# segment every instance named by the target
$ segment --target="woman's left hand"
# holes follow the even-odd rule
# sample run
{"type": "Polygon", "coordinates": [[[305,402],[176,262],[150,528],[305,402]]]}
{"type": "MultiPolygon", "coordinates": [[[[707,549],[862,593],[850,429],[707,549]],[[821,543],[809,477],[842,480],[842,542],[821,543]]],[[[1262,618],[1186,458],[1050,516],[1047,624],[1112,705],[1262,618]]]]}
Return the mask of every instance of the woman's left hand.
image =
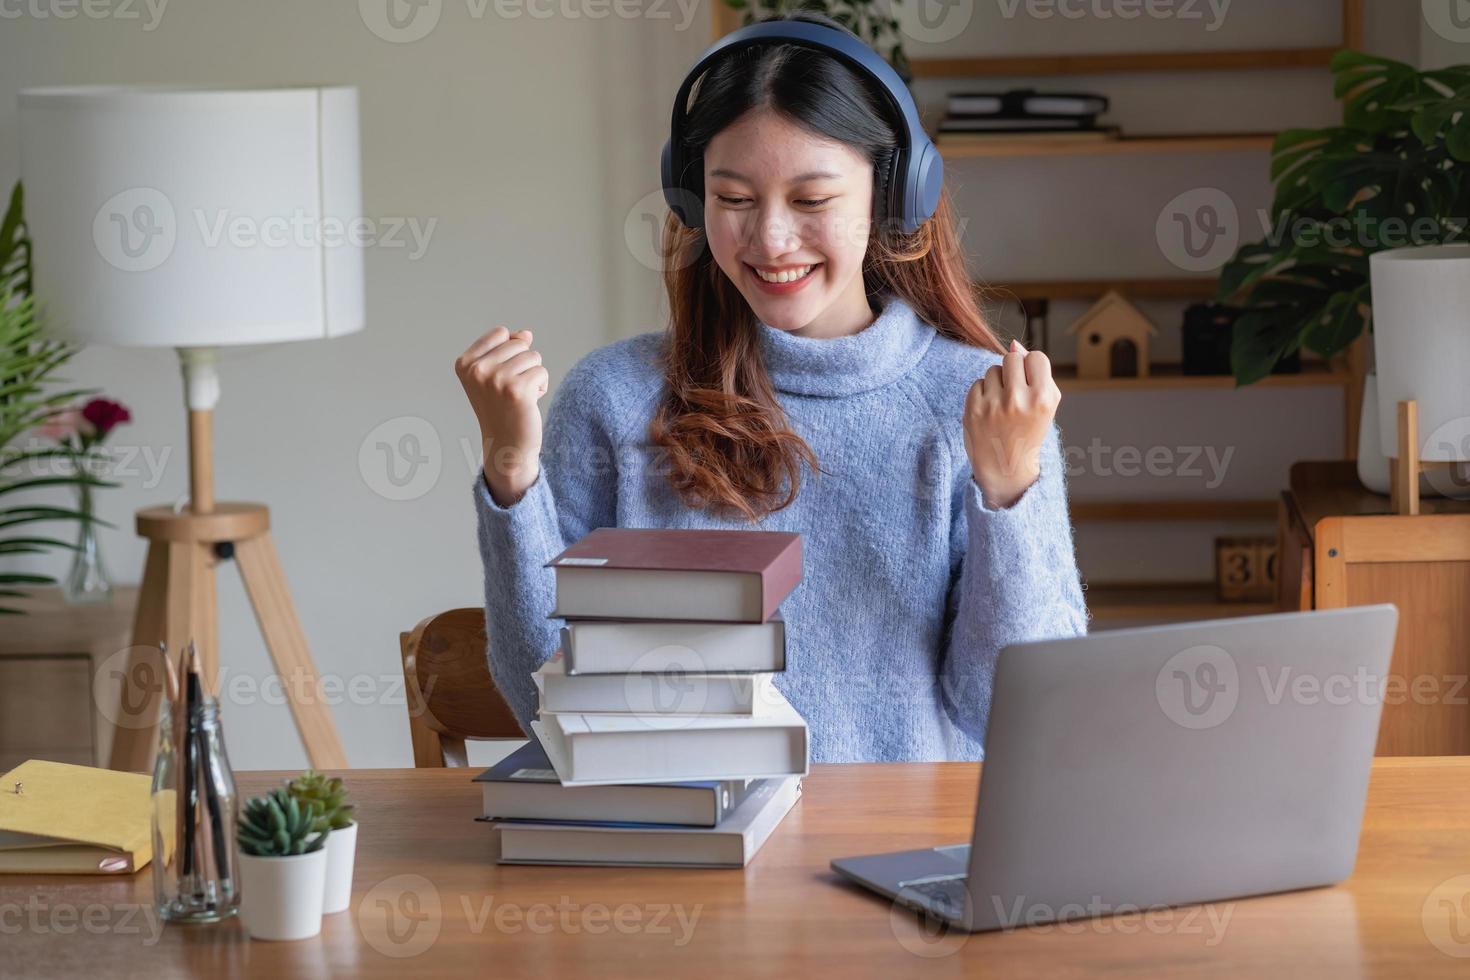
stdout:
{"type": "Polygon", "coordinates": [[[1049,360],[1043,352],[1028,352],[1013,340],[1001,364],[992,366],[971,388],[966,399],[963,423],[965,448],[971,464],[973,477],[989,507],[1001,510],[1014,504],[1040,475],[1039,452],[1054,418],[1062,394],[1053,379],[1049,360]]]}

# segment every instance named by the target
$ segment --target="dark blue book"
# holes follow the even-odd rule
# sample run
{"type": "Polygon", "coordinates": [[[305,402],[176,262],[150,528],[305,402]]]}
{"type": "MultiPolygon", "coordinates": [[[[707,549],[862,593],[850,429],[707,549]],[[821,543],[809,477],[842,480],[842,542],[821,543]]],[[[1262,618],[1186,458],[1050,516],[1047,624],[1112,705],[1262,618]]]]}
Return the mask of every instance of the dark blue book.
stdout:
{"type": "Polygon", "coordinates": [[[736,808],[765,780],[738,780],[563,787],[538,740],[532,739],[496,765],[473,778],[482,788],[485,817],[490,819],[589,824],[641,824],[713,827],[736,808]]]}

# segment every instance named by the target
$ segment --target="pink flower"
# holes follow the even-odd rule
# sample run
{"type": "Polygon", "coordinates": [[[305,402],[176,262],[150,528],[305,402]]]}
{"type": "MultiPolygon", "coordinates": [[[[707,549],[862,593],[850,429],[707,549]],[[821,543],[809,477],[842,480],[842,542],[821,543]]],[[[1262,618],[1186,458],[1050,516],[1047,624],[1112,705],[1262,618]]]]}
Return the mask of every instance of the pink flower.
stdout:
{"type": "Polygon", "coordinates": [[[131,420],[131,415],[128,409],[118,402],[103,398],[97,398],[88,402],[82,410],[83,417],[93,428],[96,440],[105,439],[112,429],[131,420]]]}
{"type": "Polygon", "coordinates": [[[53,440],[57,442],[66,442],[74,436],[82,435],[84,429],[90,426],[81,409],[73,405],[59,410],[51,415],[42,423],[35,428],[34,432],[38,437],[53,440]]]}

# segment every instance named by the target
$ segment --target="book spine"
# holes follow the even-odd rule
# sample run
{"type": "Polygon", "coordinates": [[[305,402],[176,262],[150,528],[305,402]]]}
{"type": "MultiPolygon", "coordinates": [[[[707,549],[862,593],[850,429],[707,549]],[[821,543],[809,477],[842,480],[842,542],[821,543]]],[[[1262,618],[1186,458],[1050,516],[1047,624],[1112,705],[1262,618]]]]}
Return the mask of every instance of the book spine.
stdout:
{"type": "Polygon", "coordinates": [[[763,608],[761,622],[769,621],[785,598],[792,592],[801,581],[803,556],[801,538],[797,536],[762,575],[763,608]]]}

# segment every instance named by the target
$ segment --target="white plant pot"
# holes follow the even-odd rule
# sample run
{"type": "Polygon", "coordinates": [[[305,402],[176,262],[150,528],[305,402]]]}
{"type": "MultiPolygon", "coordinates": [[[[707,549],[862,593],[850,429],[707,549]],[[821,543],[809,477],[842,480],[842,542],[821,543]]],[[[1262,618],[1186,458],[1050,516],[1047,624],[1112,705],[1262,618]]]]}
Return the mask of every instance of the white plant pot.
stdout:
{"type": "Polygon", "coordinates": [[[1453,245],[1396,249],[1375,253],[1370,259],[1373,306],[1373,338],[1378,390],[1378,431],[1383,456],[1398,457],[1397,403],[1412,399],[1418,402],[1420,457],[1426,461],[1470,461],[1470,388],[1464,370],[1470,363],[1470,246],[1453,245]]]}
{"type": "Polygon", "coordinates": [[[328,835],[325,846],[326,864],[323,912],[328,914],[345,911],[350,907],[358,826],[354,823],[345,828],[332,830],[328,835]]]}
{"type": "Polygon", "coordinates": [[[287,857],[261,857],[241,853],[239,857],[240,901],[239,917],[251,938],[266,940],[299,940],[318,935],[321,928],[327,854],[324,848],[313,853],[287,857]]]}

